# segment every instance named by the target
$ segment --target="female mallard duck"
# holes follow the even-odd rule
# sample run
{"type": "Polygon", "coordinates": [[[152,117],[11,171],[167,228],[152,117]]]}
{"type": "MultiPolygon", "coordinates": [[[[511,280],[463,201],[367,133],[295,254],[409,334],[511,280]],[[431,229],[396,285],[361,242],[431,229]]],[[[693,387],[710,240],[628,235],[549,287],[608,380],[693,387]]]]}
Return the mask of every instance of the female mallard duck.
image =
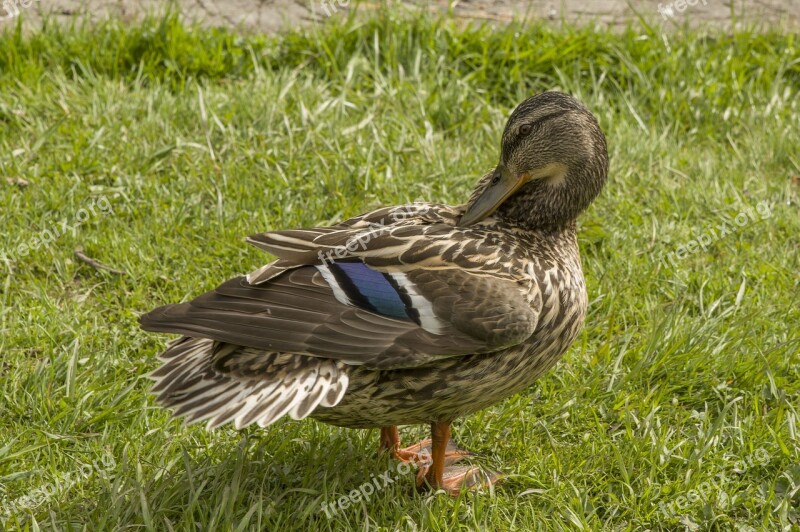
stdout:
{"type": "Polygon", "coordinates": [[[606,142],[595,118],[578,100],[559,92],[546,92],[525,100],[511,115],[503,133],[500,164],[480,180],[467,205],[420,203],[379,209],[330,227],[278,231],[254,235],[248,241],[280,258],[243,277],[237,277],[187,303],[163,306],[140,318],[144,330],[183,334],[160,357],[164,364],[152,374],[158,401],[191,422],[206,421],[209,429],[233,420],[237,429],[255,422],[264,428],[286,414],[350,428],[381,428],[380,446],[400,460],[419,462],[428,451],[431,459],[422,463],[418,482],[456,494],[465,487],[493,481],[474,468],[449,467],[467,454],[450,445],[450,422],[498,402],[526,388],[557,361],[577,335],[585,316],[587,297],[576,237],[576,218],[596,198],[606,181],[608,164],[606,142]],[[397,425],[430,423],[432,439],[401,450],[397,425]]]}

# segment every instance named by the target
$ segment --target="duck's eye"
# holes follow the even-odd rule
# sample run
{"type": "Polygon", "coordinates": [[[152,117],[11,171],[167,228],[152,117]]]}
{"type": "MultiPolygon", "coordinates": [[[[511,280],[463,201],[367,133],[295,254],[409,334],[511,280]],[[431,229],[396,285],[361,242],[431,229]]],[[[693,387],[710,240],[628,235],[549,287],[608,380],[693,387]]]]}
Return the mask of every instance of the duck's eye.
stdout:
{"type": "Polygon", "coordinates": [[[532,126],[529,124],[524,124],[520,126],[519,130],[519,134],[525,136],[523,135],[528,135],[532,130],[532,126]]]}

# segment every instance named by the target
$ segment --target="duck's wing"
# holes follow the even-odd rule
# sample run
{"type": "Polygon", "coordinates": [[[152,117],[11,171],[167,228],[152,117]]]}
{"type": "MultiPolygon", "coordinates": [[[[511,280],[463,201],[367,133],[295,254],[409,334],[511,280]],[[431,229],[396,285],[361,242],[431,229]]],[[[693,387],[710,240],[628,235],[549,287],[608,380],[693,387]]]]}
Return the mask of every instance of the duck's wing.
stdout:
{"type": "Polygon", "coordinates": [[[235,278],[187,303],[162,307],[140,318],[144,330],[171,332],[275,352],[299,354],[381,369],[416,367],[442,358],[495,351],[521,342],[533,334],[542,300],[533,283],[520,283],[494,236],[458,228],[445,222],[423,223],[412,217],[392,225],[327,228],[267,233],[250,237],[250,241],[278,255],[281,259],[247,277],[235,278]]]}

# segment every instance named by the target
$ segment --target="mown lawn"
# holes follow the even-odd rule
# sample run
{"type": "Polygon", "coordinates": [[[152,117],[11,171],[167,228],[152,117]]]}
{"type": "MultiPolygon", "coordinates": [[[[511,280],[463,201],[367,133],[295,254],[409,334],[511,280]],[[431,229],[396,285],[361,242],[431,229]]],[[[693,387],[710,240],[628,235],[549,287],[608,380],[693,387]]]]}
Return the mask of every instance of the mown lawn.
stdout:
{"type": "MultiPolygon", "coordinates": [[[[800,525],[800,358],[800,97],[800,53],[796,34],[680,30],[666,34],[642,24],[614,34],[603,29],[526,25],[469,28],[451,21],[380,13],[369,19],[332,18],[330,23],[272,38],[191,28],[174,17],[69,29],[52,25],[26,36],[7,23],[0,43],[0,529],[341,530],[541,530],[798,529],[800,525]],[[455,438],[508,477],[494,492],[452,498],[412,492],[413,478],[376,453],[377,431],[346,431],[309,421],[282,421],[267,430],[185,427],[152,403],[147,375],[168,338],[139,331],[136,317],[158,305],[185,300],[270,259],[242,242],[246,235],[270,229],[326,224],[378,206],[416,200],[463,202],[475,180],[498,161],[498,138],[510,109],[527,95],[555,88],[579,96],[598,116],[610,143],[611,173],[608,186],[581,222],[580,240],[591,297],[586,329],[559,365],[528,391],[455,424],[455,438]],[[393,482],[328,519],[322,508],[388,471],[393,482]],[[77,259],[75,249],[124,274],[99,270],[77,259]]],[[[408,443],[425,435],[426,427],[408,427],[402,433],[408,443]]]]}

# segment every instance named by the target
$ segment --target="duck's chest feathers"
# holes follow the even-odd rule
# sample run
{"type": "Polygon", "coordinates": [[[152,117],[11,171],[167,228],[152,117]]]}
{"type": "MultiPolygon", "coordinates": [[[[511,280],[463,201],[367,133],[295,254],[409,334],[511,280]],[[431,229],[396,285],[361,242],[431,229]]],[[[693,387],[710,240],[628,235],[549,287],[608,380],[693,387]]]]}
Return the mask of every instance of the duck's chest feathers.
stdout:
{"type": "Polygon", "coordinates": [[[579,322],[578,326],[582,323],[587,307],[587,295],[584,277],[580,265],[579,260],[576,256],[563,262],[539,267],[532,262],[528,262],[526,274],[530,276],[530,296],[533,300],[537,295],[541,298],[541,308],[536,329],[531,338],[535,338],[540,335],[562,338],[569,343],[574,339],[573,335],[562,336],[572,326],[573,322],[579,322]]]}

